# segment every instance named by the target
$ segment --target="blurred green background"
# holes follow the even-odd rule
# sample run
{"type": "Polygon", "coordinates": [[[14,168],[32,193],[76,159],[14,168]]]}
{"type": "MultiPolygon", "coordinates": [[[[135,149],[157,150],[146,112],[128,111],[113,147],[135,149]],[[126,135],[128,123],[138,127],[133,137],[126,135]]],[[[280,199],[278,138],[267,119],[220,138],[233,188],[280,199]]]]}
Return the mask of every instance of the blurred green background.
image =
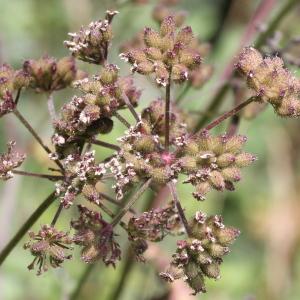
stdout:
{"type": "MultiPolygon", "coordinates": [[[[189,289],[179,282],[172,286],[165,285],[158,277],[159,267],[158,260],[167,259],[174,250],[175,238],[168,237],[160,245],[159,253],[155,246],[149,250],[150,264],[130,263],[131,269],[127,266],[124,286],[118,297],[112,296],[120,286],[120,279],[124,266],[121,261],[115,269],[106,267],[100,263],[93,268],[87,281],[83,286],[78,299],[121,300],[168,299],[172,300],[205,299],[219,300],[236,299],[282,299],[295,300],[300,298],[300,254],[299,250],[300,232],[300,185],[299,161],[300,151],[299,120],[279,119],[269,107],[254,120],[242,122],[239,132],[248,136],[246,150],[255,154],[260,158],[255,164],[243,171],[243,180],[238,184],[235,192],[211,193],[205,202],[196,202],[191,196],[191,186],[180,186],[179,191],[181,200],[189,216],[199,209],[211,214],[222,214],[226,224],[240,228],[242,233],[222,266],[222,279],[216,282],[212,280],[207,281],[207,294],[191,297],[189,289]]],[[[69,55],[63,44],[69,31],[75,31],[92,20],[103,18],[105,10],[114,7],[114,1],[94,0],[0,0],[0,62],[8,62],[18,69],[26,58],[37,58],[46,53],[55,57],[69,55]]],[[[212,97],[226,64],[236,55],[246,26],[261,1],[245,0],[184,0],[177,5],[189,13],[186,24],[191,25],[200,38],[214,42],[212,54],[206,60],[215,66],[215,75],[202,90],[190,90],[183,105],[187,109],[203,111],[212,97]]],[[[0,269],[0,300],[36,300],[69,299],[86,267],[79,259],[79,252],[75,251],[74,259],[65,263],[63,269],[51,270],[39,277],[25,268],[31,261],[31,255],[22,249],[24,238],[12,252],[0,269]]],[[[0,248],[2,248],[32,212],[53,189],[53,184],[42,180],[16,177],[12,180],[0,184],[0,248]]],[[[120,13],[114,20],[114,40],[109,57],[110,62],[118,64],[125,75],[130,73],[129,67],[118,58],[118,47],[145,26],[156,26],[151,16],[155,0],[145,5],[128,5],[121,8],[120,13]]],[[[35,172],[47,171],[48,163],[47,157],[13,116],[9,115],[0,120],[0,148],[3,152],[7,140],[15,139],[20,149],[29,155],[23,166],[24,170],[35,172]]],[[[31,92],[24,92],[20,104],[20,109],[45,140],[49,140],[52,132],[47,113],[45,95],[37,95],[31,92]]],[[[298,6],[285,18],[280,27],[287,38],[300,34],[300,11],[298,6]]],[[[140,109],[160,95],[160,90],[139,75],[135,75],[135,81],[143,90],[140,109]]],[[[68,230],[70,218],[77,213],[73,207],[62,214],[56,226],[60,229],[68,230]]],[[[74,91],[70,89],[53,94],[57,108],[70,99],[74,91]]],[[[57,206],[57,202],[38,220],[33,229],[37,230],[41,224],[50,223],[57,206]]],[[[124,127],[117,122],[112,135],[103,139],[111,141],[123,134],[124,127]]],[[[285,1],[274,1],[265,23],[271,18],[285,1]]],[[[230,92],[225,99],[220,112],[233,106],[233,96],[230,92]]],[[[97,73],[97,67],[79,63],[79,67],[91,73],[97,73]]],[[[118,227],[119,238],[126,257],[126,238],[118,227]]],[[[97,148],[98,157],[104,159],[110,152],[102,148],[97,148]]],[[[217,132],[224,130],[221,125],[217,132]]]]}

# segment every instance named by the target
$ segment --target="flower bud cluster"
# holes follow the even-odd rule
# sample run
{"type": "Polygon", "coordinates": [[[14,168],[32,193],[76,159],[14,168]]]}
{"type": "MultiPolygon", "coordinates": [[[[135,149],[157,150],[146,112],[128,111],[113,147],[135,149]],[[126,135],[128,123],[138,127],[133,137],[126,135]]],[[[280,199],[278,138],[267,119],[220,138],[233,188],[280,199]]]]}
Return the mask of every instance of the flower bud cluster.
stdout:
{"type": "Polygon", "coordinates": [[[181,169],[181,172],[188,175],[187,180],[183,183],[190,183],[195,186],[196,191],[192,195],[198,200],[204,200],[207,193],[213,189],[220,191],[226,190],[234,190],[234,186],[233,183],[239,181],[241,178],[241,168],[249,165],[256,160],[256,156],[242,151],[242,147],[246,141],[246,137],[240,135],[230,136],[226,135],[212,136],[206,131],[202,131],[199,135],[194,136],[187,141],[185,145],[180,148],[177,155],[178,159],[178,164],[181,169]]]}
{"type": "Polygon", "coordinates": [[[90,201],[97,203],[100,201],[100,198],[97,191],[95,187],[96,184],[102,177],[106,172],[105,168],[103,164],[97,164],[95,161],[95,151],[85,152],[82,156],[75,154],[70,154],[67,158],[63,160],[63,165],[65,169],[65,175],[66,179],[61,182],[56,184],[56,192],[61,198],[61,202],[66,209],[72,205],[75,198],[78,194],[82,192],[85,197],[90,201]]]}
{"type": "Polygon", "coordinates": [[[159,208],[144,212],[141,216],[137,217],[133,217],[129,220],[128,227],[129,240],[133,241],[138,239],[142,239],[147,240],[153,242],[158,242],[162,240],[166,235],[171,234],[182,232],[182,227],[180,219],[178,214],[174,206],[174,203],[171,203],[170,205],[164,208],[159,208]]]}
{"type": "Polygon", "coordinates": [[[164,272],[160,274],[161,277],[170,282],[183,277],[190,287],[194,290],[194,294],[201,292],[206,292],[205,281],[205,277],[216,279],[220,279],[220,266],[222,262],[222,257],[229,252],[229,247],[239,235],[240,231],[232,227],[225,227],[220,216],[213,216],[207,217],[203,212],[197,212],[194,218],[190,223],[190,227],[192,230],[191,236],[186,240],[177,241],[177,250],[173,257],[169,268],[164,272]]]}
{"type": "Polygon", "coordinates": [[[82,246],[81,257],[84,262],[89,263],[93,263],[101,259],[107,265],[111,265],[115,266],[115,264],[121,257],[121,253],[119,245],[115,240],[112,226],[103,219],[100,213],[91,210],[81,205],[78,206],[80,215],[78,220],[71,222],[71,226],[76,230],[76,232],[73,239],[75,244],[82,246]]]}
{"type": "Polygon", "coordinates": [[[31,240],[24,245],[24,249],[29,249],[34,258],[33,262],[28,266],[29,271],[30,270],[34,269],[35,265],[38,266],[37,275],[47,271],[49,267],[55,268],[60,267],[63,262],[67,259],[71,259],[73,255],[66,255],[65,252],[66,249],[70,249],[69,245],[73,243],[73,239],[69,237],[67,233],[58,230],[48,225],[43,225],[37,234],[33,232],[29,232],[29,236],[31,240]]]}
{"type": "Polygon", "coordinates": [[[77,70],[74,58],[70,57],[64,57],[60,59],[56,59],[48,56],[44,56],[37,60],[28,60],[24,62],[23,67],[24,72],[25,72],[31,76],[30,85],[36,92],[51,92],[57,90],[63,89],[71,85],[71,83],[75,80],[86,76],[84,72],[77,70]]]}
{"type": "Polygon", "coordinates": [[[245,47],[239,57],[237,65],[238,69],[247,77],[248,86],[255,91],[257,96],[264,101],[268,102],[273,106],[275,111],[279,116],[286,117],[296,117],[300,116],[300,101],[299,97],[300,89],[300,80],[295,77],[290,71],[285,68],[282,59],[278,57],[269,57],[263,58],[259,51],[251,47],[245,47]]]}
{"type": "Polygon", "coordinates": [[[22,164],[26,157],[26,155],[22,154],[21,154],[14,149],[16,142],[12,141],[8,143],[8,149],[7,153],[0,154],[0,179],[3,180],[7,180],[13,177],[13,169],[17,168],[18,167],[22,164]]]}
{"type": "Polygon", "coordinates": [[[173,81],[179,83],[188,80],[190,71],[201,64],[201,57],[199,52],[191,46],[194,40],[192,29],[188,26],[177,31],[176,24],[173,16],[168,16],[161,23],[160,31],[158,32],[150,28],[144,28],[144,38],[145,48],[139,49],[132,49],[125,53],[121,53],[120,56],[132,65],[132,71],[145,75],[153,74],[158,85],[166,86],[168,83],[170,75],[173,81]]]}
{"type": "MultiPolygon", "coordinates": [[[[138,182],[152,178],[155,185],[162,185],[173,179],[177,178],[178,169],[174,169],[175,157],[172,153],[165,152],[163,144],[164,138],[164,119],[162,106],[162,102],[158,100],[154,102],[142,112],[142,120],[127,131],[125,136],[119,138],[121,149],[116,156],[107,163],[106,167],[109,168],[114,175],[117,183],[114,186],[118,199],[122,198],[124,193],[129,187],[138,182]]],[[[186,126],[183,122],[184,118],[179,111],[174,110],[171,116],[170,129],[170,139],[171,143],[180,143],[182,136],[186,136],[186,126]]]]}
{"type": "Polygon", "coordinates": [[[114,15],[118,13],[117,11],[108,11],[105,20],[101,20],[92,22],[85,28],[82,27],[79,32],[73,33],[69,33],[70,39],[64,42],[65,46],[70,50],[73,56],[81,60],[89,63],[98,64],[102,64],[106,61],[107,57],[108,49],[110,43],[113,37],[112,30],[111,22],[114,15]]]}
{"type": "Polygon", "coordinates": [[[18,70],[16,71],[6,64],[0,65],[0,117],[14,110],[15,104],[13,98],[13,94],[20,89],[28,86],[30,81],[30,77],[27,73],[22,70],[18,70]]]}

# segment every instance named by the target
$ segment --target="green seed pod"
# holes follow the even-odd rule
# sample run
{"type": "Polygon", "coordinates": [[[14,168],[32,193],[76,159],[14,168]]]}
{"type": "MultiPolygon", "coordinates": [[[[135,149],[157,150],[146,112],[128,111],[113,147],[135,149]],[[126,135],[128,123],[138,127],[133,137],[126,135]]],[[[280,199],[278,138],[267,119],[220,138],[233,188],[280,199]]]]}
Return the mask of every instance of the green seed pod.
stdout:
{"type": "Polygon", "coordinates": [[[183,45],[187,45],[190,44],[190,43],[194,37],[193,36],[192,28],[189,26],[187,26],[183,28],[177,33],[176,40],[176,42],[179,42],[183,44],[183,45]]]}
{"type": "Polygon", "coordinates": [[[162,44],[162,40],[158,32],[157,32],[152,29],[147,27],[147,28],[144,29],[144,41],[148,48],[149,47],[160,48],[162,44]]]}
{"type": "Polygon", "coordinates": [[[194,291],[194,295],[201,292],[204,293],[206,292],[205,284],[203,275],[199,273],[198,274],[196,277],[192,278],[188,278],[187,281],[189,285],[194,291]]]}
{"type": "Polygon", "coordinates": [[[150,61],[145,61],[140,63],[136,66],[135,70],[139,73],[144,75],[148,75],[152,73],[154,70],[154,66],[152,62],[150,61]]]}
{"type": "Polygon", "coordinates": [[[135,150],[141,152],[146,153],[150,153],[154,151],[156,146],[154,141],[152,137],[150,136],[145,135],[141,137],[134,142],[133,146],[135,150]]]}
{"type": "Polygon", "coordinates": [[[241,53],[240,54],[238,58],[237,66],[241,72],[247,75],[252,71],[257,68],[259,64],[263,61],[263,58],[259,51],[252,47],[245,47],[241,53]]]}
{"type": "Polygon", "coordinates": [[[239,169],[235,167],[230,167],[223,169],[221,172],[222,175],[225,180],[236,182],[240,180],[241,178],[241,173],[239,169]]]}
{"type": "Polygon", "coordinates": [[[200,269],[199,271],[199,266],[194,262],[190,262],[184,267],[184,271],[187,277],[190,278],[196,278],[194,277],[198,276],[200,269]]]}
{"type": "Polygon", "coordinates": [[[163,37],[168,34],[173,33],[175,31],[176,27],[175,21],[173,16],[168,16],[163,19],[163,20],[160,27],[160,33],[163,37]]]}
{"type": "Polygon", "coordinates": [[[195,157],[191,156],[185,156],[180,159],[180,164],[185,172],[189,172],[196,171],[197,169],[197,162],[195,157]]]}
{"type": "Polygon", "coordinates": [[[115,65],[111,64],[107,65],[103,69],[100,74],[100,80],[104,85],[108,84],[112,84],[113,83],[117,80],[118,76],[118,72],[119,68],[115,65]]]}
{"type": "Polygon", "coordinates": [[[235,154],[239,152],[242,148],[247,139],[245,136],[239,135],[234,135],[236,136],[229,137],[225,137],[224,144],[223,152],[229,152],[233,154],[235,154]]]}
{"type": "Polygon", "coordinates": [[[205,251],[206,252],[199,253],[197,257],[197,261],[200,265],[207,264],[211,264],[213,260],[212,259],[210,255],[205,251]]]}
{"type": "Polygon", "coordinates": [[[210,174],[209,180],[216,190],[221,190],[221,191],[225,189],[225,183],[224,178],[220,172],[218,171],[212,171],[210,174]]]}
{"type": "Polygon", "coordinates": [[[235,156],[233,154],[229,153],[223,153],[225,154],[221,154],[217,159],[217,162],[216,162],[218,166],[222,168],[230,166],[234,161],[235,163],[235,156]]]}
{"type": "Polygon", "coordinates": [[[215,234],[219,243],[225,247],[226,247],[232,244],[238,236],[239,236],[240,232],[238,229],[231,227],[226,227],[224,228],[220,228],[215,231],[215,234]]]}
{"type": "Polygon", "coordinates": [[[221,244],[215,243],[210,243],[207,248],[206,248],[210,255],[215,258],[220,258],[229,252],[229,248],[227,247],[222,246],[221,244]]]}
{"type": "Polygon", "coordinates": [[[152,47],[150,47],[145,49],[145,52],[148,58],[152,60],[162,60],[162,53],[160,49],[152,47]]]}
{"type": "Polygon", "coordinates": [[[236,166],[242,168],[240,167],[245,167],[250,165],[250,164],[256,160],[256,156],[253,155],[249,153],[244,152],[236,156],[235,161],[236,166]]]}
{"type": "Polygon", "coordinates": [[[220,277],[220,265],[214,262],[210,264],[208,264],[202,265],[201,268],[203,272],[206,276],[210,278],[219,279],[220,277]]]}

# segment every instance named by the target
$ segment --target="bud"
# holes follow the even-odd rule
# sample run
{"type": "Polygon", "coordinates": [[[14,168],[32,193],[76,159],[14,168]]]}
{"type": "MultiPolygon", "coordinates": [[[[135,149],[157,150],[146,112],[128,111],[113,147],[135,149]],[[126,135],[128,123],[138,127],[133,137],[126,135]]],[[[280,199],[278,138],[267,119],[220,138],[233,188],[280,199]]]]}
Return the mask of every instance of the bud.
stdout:
{"type": "Polygon", "coordinates": [[[206,276],[210,278],[219,279],[220,277],[220,267],[218,263],[212,263],[210,264],[205,264],[201,266],[201,268],[203,272],[206,276]]]}
{"type": "Polygon", "coordinates": [[[207,250],[212,257],[216,258],[220,258],[229,252],[229,248],[227,247],[222,246],[221,244],[216,243],[212,243],[208,245],[207,250]]]}
{"type": "Polygon", "coordinates": [[[197,51],[190,49],[185,49],[181,51],[179,61],[183,64],[189,68],[194,68],[201,63],[201,59],[200,55],[197,51]]]}
{"type": "Polygon", "coordinates": [[[224,169],[223,169],[221,173],[222,173],[223,178],[228,181],[234,181],[232,182],[240,181],[241,177],[241,174],[239,169],[235,167],[229,167],[224,169]]]}
{"type": "Polygon", "coordinates": [[[188,68],[182,64],[175,64],[172,69],[172,79],[173,79],[175,83],[181,83],[187,80],[188,80],[188,68]]]}
{"type": "Polygon", "coordinates": [[[144,75],[148,75],[152,73],[154,71],[154,67],[153,63],[149,61],[144,61],[146,62],[142,62],[137,65],[133,70],[135,70],[139,73],[144,75]]]}
{"type": "Polygon", "coordinates": [[[160,34],[162,37],[166,35],[174,32],[176,28],[176,23],[175,25],[174,17],[172,16],[168,16],[164,18],[161,24],[160,30],[160,34]]]}
{"type": "Polygon", "coordinates": [[[235,163],[237,167],[244,167],[248,166],[257,159],[256,156],[253,155],[249,153],[243,152],[241,153],[235,157],[235,163]]]}
{"type": "Polygon", "coordinates": [[[246,75],[249,75],[249,73],[257,68],[260,63],[262,63],[263,59],[263,58],[259,51],[252,47],[245,47],[238,57],[237,67],[246,75]]]}
{"type": "Polygon", "coordinates": [[[211,190],[211,187],[209,182],[205,181],[206,182],[201,182],[197,184],[195,188],[195,192],[193,192],[193,196],[198,200],[202,200],[201,201],[205,200],[205,197],[207,193],[211,190]]]}
{"type": "Polygon", "coordinates": [[[218,166],[222,168],[227,167],[232,164],[232,163],[236,161],[236,157],[233,154],[229,153],[224,153],[219,156],[218,155],[217,162],[218,166]]]}
{"type": "Polygon", "coordinates": [[[221,191],[225,189],[225,184],[223,175],[223,171],[222,174],[218,171],[212,171],[210,174],[210,175],[209,179],[211,183],[214,187],[216,189],[221,191]]]}
{"type": "Polygon", "coordinates": [[[148,49],[147,47],[143,53],[145,52],[145,53],[149,59],[154,60],[162,60],[163,56],[162,57],[162,53],[160,49],[152,47],[149,47],[148,49]]]}
{"type": "Polygon", "coordinates": [[[232,227],[224,227],[226,228],[222,228],[215,230],[215,232],[218,242],[225,247],[227,247],[232,244],[235,240],[240,234],[240,232],[239,230],[232,227]]]}
{"type": "Polygon", "coordinates": [[[157,32],[150,28],[146,27],[144,30],[144,41],[147,47],[161,48],[162,40],[158,32],[157,32]]]}
{"type": "Polygon", "coordinates": [[[136,141],[133,144],[134,149],[137,151],[148,153],[152,153],[154,151],[156,146],[154,140],[153,142],[153,138],[150,136],[143,136],[136,141]]]}
{"type": "Polygon", "coordinates": [[[177,33],[176,40],[176,42],[179,42],[183,44],[190,44],[193,38],[194,38],[192,28],[189,26],[187,26],[183,28],[177,33]]]}
{"type": "Polygon", "coordinates": [[[115,83],[118,77],[118,72],[119,68],[115,65],[111,64],[107,65],[103,69],[100,75],[100,81],[105,85],[110,84],[115,83]]]}

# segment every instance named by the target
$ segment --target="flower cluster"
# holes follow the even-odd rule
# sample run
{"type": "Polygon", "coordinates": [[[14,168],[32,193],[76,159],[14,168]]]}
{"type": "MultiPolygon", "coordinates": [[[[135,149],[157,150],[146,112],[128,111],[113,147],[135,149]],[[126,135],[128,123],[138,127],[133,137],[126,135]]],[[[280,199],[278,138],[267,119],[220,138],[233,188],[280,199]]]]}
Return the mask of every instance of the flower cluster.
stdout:
{"type": "Polygon", "coordinates": [[[296,117],[300,116],[300,101],[299,97],[300,89],[300,82],[289,70],[284,68],[284,64],[281,58],[277,57],[269,57],[263,58],[259,51],[251,47],[245,47],[239,57],[237,65],[238,69],[247,77],[248,86],[256,92],[256,96],[263,101],[269,102],[273,106],[275,111],[279,116],[286,117],[296,117]]]}
{"type": "Polygon", "coordinates": [[[27,73],[22,70],[15,71],[12,67],[6,64],[0,65],[0,117],[14,110],[16,105],[13,98],[14,93],[22,88],[27,87],[30,81],[30,77],[27,73]]]}
{"type": "Polygon", "coordinates": [[[105,168],[103,164],[97,164],[95,161],[95,151],[85,153],[81,156],[77,154],[70,154],[67,158],[63,160],[63,164],[65,171],[65,180],[61,182],[56,184],[56,192],[61,198],[61,202],[66,209],[71,205],[72,205],[75,198],[81,191],[88,200],[96,203],[100,201],[100,198],[97,191],[95,187],[96,184],[102,177],[106,172],[105,168]]]}
{"type": "Polygon", "coordinates": [[[69,246],[74,241],[69,237],[67,233],[58,230],[48,225],[43,225],[37,234],[33,232],[29,232],[29,236],[31,240],[24,245],[24,249],[29,249],[34,258],[33,262],[28,266],[28,270],[33,270],[36,264],[38,268],[37,275],[47,271],[49,267],[49,265],[54,268],[60,267],[63,262],[67,259],[71,259],[73,257],[70,255],[66,255],[64,251],[71,248],[69,246]]]}
{"type": "Polygon", "coordinates": [[[183,147],[178,151],[179,161],[178,163],[183,173],[187,174],[188,177],[185,183],[190,183],[195,186],[196,190],[193,194],[194,197],[199,200],[204,200],[206,195],[211,189],[215,189],[221,191],[225,189],[232,191],[234,188],[233,182],[237,182],[241,179],[240,168],[250,165],[257,158],[253,155],[242,151],[242,147],[246,141],[246,137],[241,135],[229,136],[225,134],[218,136],[212,136],[206,131],[202,131],[201,133],[189,139],[183,147]]]}
{"type": "Polygon", "coordinates": [[[79,32],[73,33],[69,33],[70,39],[64,42],[66,46],[71,52],[73,56],[81,60],[89,63],[98,64],[103,64],[107,58],[108,48],[113,36],[112,31],[111,22],[114,15],[118,13],[117,11],[108,11],[105,20],[100,20],[95,22],[91,22],[86,28],[81,28],[79,32]]]}
{"type": "Polygon", "coordinates": [[[112,226],[103,220],[102,216],[97,212],[95,212],[81,205],[78,206],[80,215],[78,220],[70,222],[72,226],[76,231],[73,239],[75,244],[82,246],[82,250],[81,255],[82,260],[87,263],[93,263],[100,259],[107,265],[111,265],[115,266],[116,261],[120,259],[121,253],[119,245],[114,239],[114,235],[112,226]]]}
{"type": "Polygon", "coordinates": [[[183,183],[190,183],[197,189],[192,195],[199,200],[204,200],[206,195],[210,190],[215,189],[221,191],[226,189],[232,191],[234,187],[233,183],[241,180],[240,168],[250,165],[257,158],[253,155],[242,151],[242,147],[246,141],[246,137],[238,135],[234,136],[223,135],[217,136],[212,136],[206,131],[190,137],[185,124],[183,115],[178,111],[174,110],[171,118],[170,131],[170,139],[172,148],[172,152],[166,152],[163,147],[164,135],[164,119],[159,109],[160,101],[155,101],[147,108],[142,112],[142,120],[134,127],[129,130],[126,135],[119,139],[121,143],[121,150],[107,165],[115,176],[116,180],[115,188],[118,198],[122,198],[125,191],[133,184],[151,177],[155,184],[162,185],[174,179],[178,179],[179,172],[189,176],[183,183]]]}
{"type": "Polygon", "coordinates": [[[188,26],[181,29],[177,32],[176,24],[173,16],[168,16],[161,23],[160,31],[158,32],[148,27],[144,29],[144,42],[146,47],[141,49],[132,49],[128,52],[119,54],[120,56],[131,64],[132,64],[132,71],[145,75],[154,74],[157,84],[164,86],[168,84],[169,78],[178,83],[188,80],[190,71],[192,70],[201,63],[201,57],[199,52],[193,45],[195,39],[191,27],[188,26]]]}
{"type": "Polygon", "coordinates": [[[168,269],[160,274],[161,277],[170,282],[183,277],[185,280],[194,291],[194,295],[200,292],[206,292],[205,283],[205,277],[216,279],[220,279],[220,264],[223,262],[222,257],[229,252],[229,247],[241,232],[233,227],[225,227],[220,216],[213,216],[207,217],[203,212],[197,212],[194,218],[190,223],[190,227],[192,228],[192,235],[186,240],[177,241],[177,250],[173,257],[168,269]]]}
{"type": "Polygon", "coordinates": [[[132,217],[129,221],[128,226],[129,240],[133,241],[138,239],[142,239],[147,240],[153,242],[158,242],[162,240],[165,236],[169,234],[178,233],[182,232],[182,227],[181,222],[173,203],[164,208],[151,209],[150,211],[144,212],[141,216],[137,217],[132,217]]]}
{"type": "Polygon", "coordinates": [[[86,76],[84,72],[77,70],[74,58],[70,57],[64,57],[58,60],[52,57],[46,55],[37,60],[26,60],[23,65],[23,69],[31,78],[30,83],[30,87],[34,89],[37,92],[51,92],[57,90],[63,89],[71,85],[74,80],[79,79],[86,76]]]}
{"type": "Polygon", "coordinates": [[[7,180],[13,177],[13,169],[14,169],[18,167],[22,164],[26,157],[26,155],[22,154],[21,154],[14,149],[16,142],[12,141],[8,143],[8,149],[7,153],[1,154],[0,155],[0,179],[3,180],[7,180]]]}
{"type": "Polygon", "coordinates": [[[113,122],[111,118],[116,111],[125,107],[125,96],[132,105],[136,107],[141,92],[134,87],[131,77],[118,77],[118,66],[111,64],[105,66],[101,71],[99,75],[95,76],[91,79],[87,78],[74,82],[74,86],[85,94],[81,97],[74,96],[73,99],[62,108],[61,118],[55,121],[54,125],[56,132],[52,140],[56,147],[57,152],[63,156],[69,152],[74,152],[74,148],[80,147],[82,138],[88,138],[100,133],[104,134],[110,132],[113,126],[113,122]]]}

